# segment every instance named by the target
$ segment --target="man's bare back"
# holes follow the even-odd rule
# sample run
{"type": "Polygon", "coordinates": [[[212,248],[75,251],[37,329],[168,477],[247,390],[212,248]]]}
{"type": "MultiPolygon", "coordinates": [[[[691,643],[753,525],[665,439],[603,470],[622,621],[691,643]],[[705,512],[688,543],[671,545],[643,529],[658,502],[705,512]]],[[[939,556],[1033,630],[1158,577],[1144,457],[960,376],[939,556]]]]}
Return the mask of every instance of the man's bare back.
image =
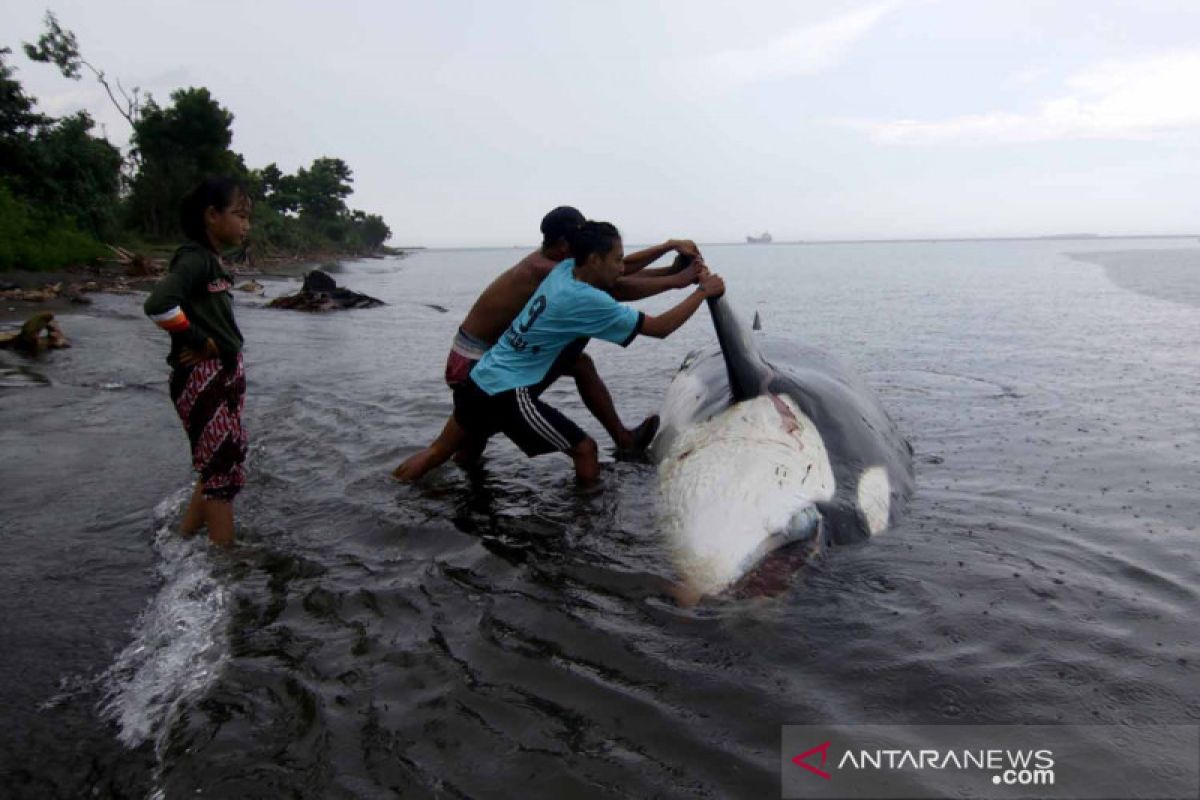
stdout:
{"type": "Polygon", "coordinates": [[[532,296],[542,282],[560,261],[547,257],[540,247],[498,276],[481,294],[468,313],[461,326],[467,334],[489,344],[496,342],[532,296]]]}

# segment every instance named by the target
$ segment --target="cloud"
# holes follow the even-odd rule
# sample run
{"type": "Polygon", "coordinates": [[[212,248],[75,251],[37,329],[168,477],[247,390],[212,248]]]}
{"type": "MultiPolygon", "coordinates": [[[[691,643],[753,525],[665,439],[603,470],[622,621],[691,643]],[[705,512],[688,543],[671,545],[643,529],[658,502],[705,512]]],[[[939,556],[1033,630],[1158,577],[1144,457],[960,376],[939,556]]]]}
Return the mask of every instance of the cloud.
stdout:
{"type": "Polygon", "coordinates": [[[744,84],[770,78],[814,75],[833,67],[841,61],[849,50],[900,3],[895,0],[875,4],[814,24],[795,28],[768,41],[760,47],[727,50],[702,59],[697,66],[702,73],[727,86],[744,84]]]}
{"type": "Polygon", "coordinates": [[[955,117],[939,121],[899,120],[887,121],[841,120],[836,123],[864,132],[874,140],[884,144],[915,145],[950,144],[977,145],[1093,139],[1118,140],[1146,139],[1180,130],[1200,128],[1200,51],[1176,51],[1138,60],[1101,62],[1067,79],[1064,94],[1041,102],[1033,113],[996,112],[955,117]]]}
{"type": "Polygon", "coordinates": [[[1017,84],[1024,85],[1032,84],[1041,80],[1049,75],[1049,70],[1042,66],[1032,65],[1021,70],[1012,76],[1012,81],[1017,84]]]}

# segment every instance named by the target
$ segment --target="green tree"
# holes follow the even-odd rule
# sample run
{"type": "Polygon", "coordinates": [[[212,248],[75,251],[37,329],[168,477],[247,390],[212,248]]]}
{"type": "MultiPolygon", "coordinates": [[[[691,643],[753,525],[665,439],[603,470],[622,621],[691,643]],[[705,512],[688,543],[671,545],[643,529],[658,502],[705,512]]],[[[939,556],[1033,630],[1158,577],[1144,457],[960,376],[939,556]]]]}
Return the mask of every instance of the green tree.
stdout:
{"type": "Polygon", "coordinates": [[[307,170],[300,168],[292,182],[284,181],[287,189],[294,193],[295,201],[301,216],[310,218],[315,221],[326,222],[337,220],[348,212],[344,199],[352,193],[352,172],[346,162],[336,158],[317,158],[307,170]]]}
{"type": "Polygon", "coordinates": [[[15,69],[5,63],[6,57],[11,54],[10,48],[0,48],[0,140],[31,135],[36,128],[47,122],[48,118],[33,111],[37,100],[25,94],[23,86],[15,79],[15,69]]]}
{"type": "Polygon", "coordinates": [[[66,220],[50,218],[23,200],[15,196],[0,178],[0,270],[15,268],[42,270],[93,260],[102,256],[107,252],[102,245],[66,220]]]}
{"type": "Polygon", "coordinates": [[[245,177],[247,173],[243,159],[231,151],[233,114],[218,103],[205,88],[189,88],[172,92],[170,105],[162,108],[152,100],[147,101],[135,126],[133,143],[142,164],[133,182],[128,206],[131,222],[148,235],[161,238],[176,235],[178,231],[177,209],[184,194],[205,175],[231,175],[245,177]]]}
{"type": "Polygon", "coordinates": [[[272,162],[262,169],[257,171],[259,188],[263,196],[269,196],[277,192],[283,178],[283,174],[276,164],[272,162]]]}
{"type": "Polygon", "coordinates": [[[55,65],[67,79],[80,80],[85,70],[90,71],[132,128],[131,149],[127,160],[109,143],[92,135],[93,121],[85,112],[56,121],[36,112],[34,99],[26,95],[4,58],[11,51],[0,48],[0,266],[23,265],[51,266],[94,257],[100,245],[97,240],[114,233],[123,169],[129,194],[123,206],[130,227],[155,239],[175,238],[179,232],[177,213],[181,197],[205,175],[228,175],[242,179],[257,202],[252,238],[256,248],[297,253],[334,250],[366,253],[380,248],[391,234],[382,217],[347,208],[354,173],[342,159],[323,157],[289,175],[273,163],[250,172],[241,156],[231,150],[233,114],[201,87],[174,91],[163,107],[135,87],[131,92],[82,57],[75,34],[61,26],[53,13],[47,13],[45,31],[35,44],[25,43],[24,50],[32,60],[55,65]]]}
{"type": "Polygon", "coordinates": [[[15,69],[5,64],[5,59],[12,51],[3,47],[0,51],[0,175],[18,190],[27,183],[31,176],[29,160],[32,141],[38,130],[51,120],[33,110],[37,101],[25,93],[23,87],[15,78],[15,69]]]}
{"type": "Polygon", "coordinates": [[[284,214],[293,213],[300,209],[295,176],[284,175],[275,163],[271,163],[258,172],[258,197],[273,209],[284,214]]]}
{"type": "Polygon", "coordinates": [[[92,120],[84,113],[56,121],[35,111],[35,99],[25,94],[13,71],[3,60],[11,51],[0,48],[0,267],[47,268],[96,257],[103,249],[96,239],[110,233],[119,190],[121,158],[119,152],[105,141],[91,136],[92,120]]]}
{"type": "Polygon", "coordinates": [[[267,251],[301,252],[308,251],[335,251],[365,253],[377,251],[392,234],[381,216],[349,209],[345,201],[352,192],[353,172],[343,160],[325,157],[314,160],[309,167],[300,169],[293,175],[284,174],[274,163],[250,173],[248,183],[257,202],[252,236],[255,246],[267,251]]]}
{"type": "Polygon", "coordinates": [[[391,235],[391,231],[381,216],[365,213],[361,211],[354,211],[352,217],[357,237],[362,249],[370,251],[379,250],[391,235]]]}
{"type": "Polygon", "coordinates": [[[121,158],[120,152],[107,141],[90,135],[94,124],[87,112],[80,112],[43,127],[31,145],[31,167],[37,177],[29,191],[32,200],[50,216],[68,218],[98,239],[112,235],[119,201],[121,158]]]}

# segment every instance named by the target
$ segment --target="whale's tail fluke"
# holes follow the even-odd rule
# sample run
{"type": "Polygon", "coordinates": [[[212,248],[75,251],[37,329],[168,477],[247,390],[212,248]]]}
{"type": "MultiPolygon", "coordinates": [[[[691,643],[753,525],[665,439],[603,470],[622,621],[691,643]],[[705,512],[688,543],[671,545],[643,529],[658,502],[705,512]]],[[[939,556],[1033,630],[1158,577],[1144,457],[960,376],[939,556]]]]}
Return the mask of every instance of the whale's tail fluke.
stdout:
{"type": "Polygon", "coordinates": [[[708,303],[725,363],[734,402],[739,402],[759,396],[765,392],[773,372],[761,353],[757,343],[748,330],[740,320],[723,294],[716,298],[709,298],[708,303]]]}

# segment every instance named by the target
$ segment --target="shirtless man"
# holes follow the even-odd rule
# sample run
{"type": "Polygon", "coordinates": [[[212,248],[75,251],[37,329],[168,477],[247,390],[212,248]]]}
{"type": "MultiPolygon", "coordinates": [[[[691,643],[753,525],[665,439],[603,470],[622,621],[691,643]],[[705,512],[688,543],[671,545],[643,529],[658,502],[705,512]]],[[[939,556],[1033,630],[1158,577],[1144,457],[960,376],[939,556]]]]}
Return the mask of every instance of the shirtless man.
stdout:
{"type": "MultiPolygon", "coordinates": [[[[462,384],[474,366],[500,338],[546,277],[559,263],[571,254],[566,235],[583,224],[585,217],[573,207],[561,206],[548,213],[541,222],[542,246],[497,277],[480,295],[459,328],[446,364],[445,380],[452,390],[462,384]]],[[[657,431],[658,419],[654,414],[632,430],[626,428],[616,410],[610,393],[597,372],[593,360],[583,351],[588,339],[579,339],[564,351],[552,368],[550,382],[562,375],[571,375],[586,406],[612,437],[619,456],[637,456],[647,447],[657,431]]],[[[700,265],[691,263],[700,253],[691,240],[669,240],[624,257],[624,273],[609,293],[618,301],[628,302],[649,297],[667,290],[684,288],[696,282],[700,265]],[[679,254],[671,268],[645,269],[655,260],[672,251],[679,254]]],[[[456,459],[461,463],[470,463],[477,459],[486,445],[486,440],[471,439],[459,452],[456,459]]]]}

